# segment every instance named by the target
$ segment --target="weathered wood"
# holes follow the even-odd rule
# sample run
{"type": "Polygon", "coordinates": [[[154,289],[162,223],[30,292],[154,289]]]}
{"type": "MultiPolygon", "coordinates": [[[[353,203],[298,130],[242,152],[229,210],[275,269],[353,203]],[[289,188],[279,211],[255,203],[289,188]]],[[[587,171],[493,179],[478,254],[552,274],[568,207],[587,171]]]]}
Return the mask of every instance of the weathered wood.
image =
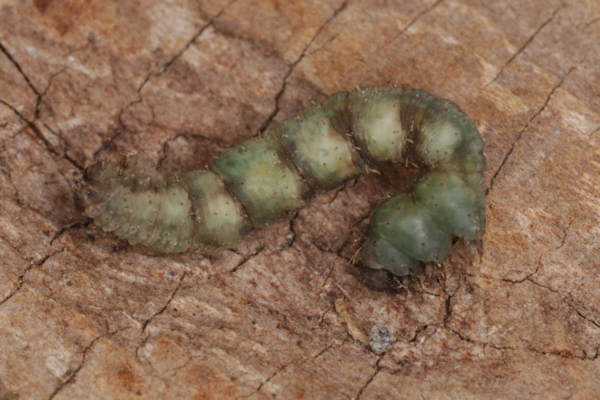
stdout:
{"type": "Polygon", "coordinates": [[[482,0],[374,1],[159,1],[1,0],[0,15],[0,398],[38,399],[175,398],[308,398],[312,399],[467,398],[597,398],[600,391],[600,85],[600,4],[594,1],[486,1],[482,0]],[[366,84],[416,86],[457,102],[477,123],[487,144],[488,226],[480,255],[459,241],[451,258],[432,274],[423,274],[398,293],[374,292],[363,285],[350,262],[370,208],[386,194],[374,177],[362,177],[338,191],[322,194],[296,215],[253,234],[237,247],[214,254],[162,255],[127,245],[87,224],[74,191],[84,168],[100,158],[145,150],[168,172],[202,167],[223,150],[330,93],[366,84]],[[371,351],[364,336],[375,326],[389,330],[397,340],[383,355],[371,351]]]}

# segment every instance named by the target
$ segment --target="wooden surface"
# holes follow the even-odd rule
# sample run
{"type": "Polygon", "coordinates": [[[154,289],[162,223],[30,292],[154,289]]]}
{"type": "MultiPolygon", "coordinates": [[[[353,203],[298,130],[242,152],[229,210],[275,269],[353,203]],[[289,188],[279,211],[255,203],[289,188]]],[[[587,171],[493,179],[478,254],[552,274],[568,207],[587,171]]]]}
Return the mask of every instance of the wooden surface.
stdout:
{"type": "Polygon", "coordinates": [[[0,0],[0,399],[298,399],[598,399],[600,394],[600,5],[596,0],[538,0],[318,1],[236,0],[166,1],[0,0]],[[421,88],[457,102],[476,122],[486,142],[489,223],[480,253],[460,241],[442,268],[420,275],[396,293],[375,292],[363,286],[349,261],[370,209],[383,195],[370,177],[359,178],[338,191],[320,195],[298,214],[250,236],[236,248],[208,255],[165,256],[127,245],[87,223],[73,191],[85,167],[101,158],[140,151],[148,152],[166,173],[202,167],[223,150],[333,92],[361,86],[393,84],[421,88]],[[377,354],[363,341],[374,326],[390,331],[396,340],[386,353],[377,354]]]}

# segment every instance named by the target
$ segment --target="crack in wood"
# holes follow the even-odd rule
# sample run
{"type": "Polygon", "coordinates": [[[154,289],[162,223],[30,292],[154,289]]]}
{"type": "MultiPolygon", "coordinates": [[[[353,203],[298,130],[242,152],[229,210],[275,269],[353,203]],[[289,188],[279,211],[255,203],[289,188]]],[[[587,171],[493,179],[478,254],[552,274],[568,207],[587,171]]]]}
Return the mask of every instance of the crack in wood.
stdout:
{"type": "Polygon", "coordinates": [[[120,331],[124,330],[126,328],[122,328],[111,332],[107,332],[97,336],[86,346],[85,346],[81,352],[82,353],[81,360],[78,366],[73,371],[66,380],[59,384],[50,395],[47,400],[53,400],[63,389],[69,385],[74,382],[77,375],[84,366],[88,354],[96,343],[101,339],[113,336],[120,331]]]}
{"type": "Polygon", "coordinates": [[[4,45],[1,41],[0,43],[0,50],[14,66],[25,81],[30,89],[39,97],[40,93],[28,76],[24,71],[21,66],[16,60],[13,56],[4,45]]]}
{"type": "Polygon", "coordinates": [[[430,13],[441,4],[445,0],[438,0],[431,5],[420,12],[414,17],[394,36],[385,44],[377,49],[377,53],[378,52],[386,48],[407,32],[413,25],[426,15],[430,13]]]}
{"type": "MultiPolygon", "coordinates": [[[[330,343],[313,355],[308,357],[304,357],[298,360],[293,360],[280,366],[264,380],[263,380],[253,392],[241,398],[248,398],[261,391],[263,387],[267,384],[274,378],[286,369],[291,366],[300,367],[309,361],[313,361],[335,346],[333,343],[330,343]]],[[[343,345],[343,341],[339,346],[343,345]]]]}
{"type": "Polygon", "coordinates": [[[588,134],[586,135],[590,138],[594,135],[600,132],[600,126],[594,129],[588,134]]]}
{"type": "Polygon", "coordinates": [[[148,82],[154,77],[160,76],[164,74],[174,62],[180,58],[196,41],[209,27],[214,26],[214,24],[223,13],[235,3],[239,0],[232,0],[222,8],[222,9],[209,19],[209,21],[200,28],[185,44],[182,48],[178,51],[156,72],[150,72],[138,87],[137,92],[140,93],[148,82]]]}
{"type": "MultiPolygon", "coordinates": [[[[66,249],[62,248],[62,249],[52,252],[48,254],[38,261],[32,261],[31,259],[29,264],[17,278],[17,285],[4,299],[0,300],[0,307],[7,302],[12,298],[23,288],[25,281],[25,276],[35,267],[40,267],[50,258],[62,252],[66,249]]],[[[21,257],[25,259],[18,250],[13,248],[21,257]]]]}
{"type": "Polygon", "coordinates": [[[492,280],[514,284],[518,284],[527,281],[531,278],[538,273],[542,265],[541,262],[541,255],[538,260],[537,266],[535,270],[524,277],[520,279],[512,279],[499,277],[495,277],[490,275],[484,274],[476,274],[465,272],[465,275],[469,277],[480,279],[492,280]]]}
{"type": "Polygon", "coordinates": [[[488,187],[485,192],[486,197],[490,193],[499,174],[505,165],[508,159],[512,154],[516,146],[523,136],[524,132],[528,129],[531,124],[545,109],[548,105],[553,95],[562,85],[568,76],[577,68],[579,64],[573,66],[561,77],[559,81],[550,91],[541,107],[531,116],[517,135],[511,146],[503,158],[499,166],[491,178],[489,187],[488,187]]]}
{"type": "MultiPolygon", "coordinates": [[[[115,140],[127,131],[126,125],[123,121],[123,114],[126,110],[134,105],[142,103],[143,99],[142,91],[147,84],[151,81],[153,77],[157,77],[163,75],[198,39],[209,27],[214,27],[216,22],[220,16],[238,0],[232,0],[226,5],[205,24],[187,41],[183,47],[179,50],[156,72],[149,72],[137,89],[138,97],[127,104],[119,111],[117,119],[118,125],[113,134],[106,140],[102,144],[92,155],[92,159],[96,159],[99,153],[111,147],[115,140]]],[[[166,144],[180,135],[176,135],[175,137],[167,140],[163,144],[163,157],[166,153],[164,152],[166,144]]],[[[159,165],[162,160],[161,158],[159,165]]]]}
{"type": "Polygon", "coordinates": [[[143,334],[146,330],[147,326],[158,316],[165,312],[168,307],[181,287],[184,279],[187,273],[183,272],[179,280],[177,285],[173,291],[172,291],[164,305],[158,311],[153,314],[147,319],[146,319],[142,325],[142,329],[141,330],[143,334]]]}
{"type": "Polygon", "coordinates": [[[484,86],[485,87],[496,81],[506,68],[531,44],[536,37],[556,16],[561,9],[565,7],[565,4],[562,4],[554,10],[549,18],[546,19],[528,38],[521,46],[501,67],[493,79],[484,86]]]}
{"type": "Polygon", "coordinates": [[[583,28],[586,29],[593,25],[594,24],[600,21],[600,17],[597,17],[592,19],[586,23],[583,24],[583,28]]]}
{"type": "Polygon", "coordinates": [[[130,107],[134,105],[142,102],[142,98],[138,94],[138,98],[130,102],[119,110],[117,117],[117,126],[114,131],[114,132],[108,139],[104,140],[99,148],[95,150],[92,156],[92,160],[95,160],[100,153],[105,150],[111,147],[116,139],[122,135],[123,133],[127,131],[125,123],[123,121],[123,113],[130,107]]]}
{"type": "Polygon", "coordinates": [[[39,129],[35,124],[35,120],[30,120],[23,115],[17,108],[13,106],[9,103],[2,99],[0,99],[0,103],[11,109],[16,116],[20,119],[33,131],[35,135],[43,144],[46,149],[52,154],[56,156],[60,156],[60,154],[42,133],[39,129]]]}
{"type": "MultiPolygon", "coordinates": [[[[450,326],[450,321],[453,306],[451,301],[458,291],[458,289],[446,299],[446,310],[442,324],[443,328],[457,336],[463,341],[488,347],[498,350],[505,350],[518,351],[523,350],[545,355],[552,355],[568,359],[595,360],[598,356],[598,350],[592,358],[588,356],[584,349],[581,349],[584,355],[579,356],[564,352],[550,351],[536,348],[521,336],[519,339],[528,345],[524,347],[506,346],[502,346],[487,342],[476,340],[465,335],[456,329],[450,326]]],[[[561,296],[562,301],[582,318],[592,324],[597,328],[600,328],[600,323],[588,318],[584,315],[564,297],[557,291],[537,283],[530,278],[538,271],[537,270],[529,276],[521,280],[515,281],[500,278],[496,279],[477,276],[475,277],[486,279],[508,282],[512,284],[518,284],[527,281],[546,289],[561,296]]]]}
{"type": "Polygon", "coordinates": [[[373,381],[376,377],[384,368],[379,365],[381,361],[383,358],[384,354],[383,354],[378,357],[378,358],[376,362],[375,361],[374,371],[369,377],[365,383],[360,387],[357,393],[352,399],[355,400],[360,400],[360,398],[366,389],[373,381]]]}
{"type": "Polygon", "coordinates": [[[549,286],[543,285],[530,277],[526,280],[539,287],[547,290],[560,296],[562,301],[575,312],[578,316],[587,321],[593,325],[597,328],[600,328],[600,322],[586,316],[573,304],[571,298],[563,295],[560,291],[549,286]]]}
{"type": "MultiPolygon", "coordinates": [[[[53,154],[57,156],[61,155],[59,151],[53,146],[43,134],[35,122],[39,119],[41,109],[41,105],[55,78],[62,73],[66,71],[66,68],[63,68],[49,76],[47,85],[42,92],[37,89],[29,78],[24,72],[21,66],[14,58],[5,46],[0,41],[0,50],[14,66],[26,82],[29,88],[33,91],[36,96],[33,119],[26,118],[18,109],[2,99],[0,99],[0,103],[11,109],[35,134],[37,138],[41,140],[45,148],[53,154]]],[[[77,168],[81,170],[81,166],[76,163],[70,158],[65,156],[65,158],[73,164],[77,168]]],[[[43,124],[62,142],[63,142],[62,138],[49,128],[47,124],[43,124]]]]}
{"type": "Polygon", "coordinates": [[[147,328],[155,318],[165,312],[182,286],[185,276],[186,278],[187,273],[183,272],[176,286],[170,294],[165,303],[159,310],[154,313],[142,323],[141,331],[141,335],[144,336],[142,340],[135,350],[136,357],[140,360],[139,353],[140,349],[146,344],[150,337],[150,335],[145,335],[147,328]]]}
{"type": "Polygon", "coordinates": [[[409,343],[415,343],[418,338],[419,335],[427,329],[429,325],[427,323],[416,329],[412,338],[410,340],[409,338],[409,343]]]}
{"type": "Polygon", "coordinates": [[[309,48],[326,26],[330,23],[347,7],[349,0],[345,0],[337,9],[335,9],[331,16],[321,24],[314,34],[305,46],[302,52],[292,64],[290,64],[283,78],[282,84],[278,92],[275,97],[275,105],[274,109],[260,127],[258,131],[259,135],[266,131],[273,121],[275,117],[279,112],[280,108],[280,101],[287,86],[288,80],[295,68],[304,58],[309,48]]]}
{"type": "Polygon", "coordinates": [[[444,326],[445,329],[456,336],[461,340],[469,343],[491,348],[502,351],[526,351],[543,355],[555,356],[567,359],[575,359],[585,361],[591,361],[595,358],[586,358],[584,351],[584,356],[578,356],[566,353],[567,352],[549,351],[538,349],[532,346],[527,340],[520,338],[527,346],[515,347],[517,346],[503,346],[487,342],[481,341],[468,337],[457,330],[447,326],[444,326]]]}
{"type": "MultiPolygon", "coordinates": [[[[239,270],[239,269],[245,265],[251,260],[257,256],[265,249],[265,245],[260,245],[256,250],[249,254],[245,256],[242,255],[238,252],[232,249],[230,250],[239,256],[243,257],[241,261],[229,271],[227,271],[227,274],[233,274],[239,270]]],[[[218,275],[222,275],[220,274],[215,274],[218,275]]]]}
{"type": "MultiPolygon", "coordinates": [[[[50,75],[48,82],[46,86],[42,92],[37,95],[34,114],[34,122],[39,119],[40,114],[41,110],[41,106],[44,98],[47,94],[50,89],[55,78],[59,75],[63,73],[68,69],[63,68],[56,72],[50,75]]],[[[44,125],[49,129],[48,125],[44,123],[44,125]]]]}

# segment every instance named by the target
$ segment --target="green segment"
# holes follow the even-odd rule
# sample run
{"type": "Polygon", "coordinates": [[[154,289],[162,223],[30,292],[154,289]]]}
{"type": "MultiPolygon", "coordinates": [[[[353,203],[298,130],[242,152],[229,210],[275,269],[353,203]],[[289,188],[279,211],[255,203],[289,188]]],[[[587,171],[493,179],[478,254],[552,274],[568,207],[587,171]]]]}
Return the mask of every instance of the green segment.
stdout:
{"type": "Polygon", "coordinates": [[[196,235],[200,245],[205,244],[220,246],[229,246],[239,241],[248,230],[250,224],[245,215],[241,204],[228,193],[223,182],[215,173],[205,170],[188,172],[182,176],[182,181],[188,190],[195,215],[196,229],[196,235]]]}
{"type": "Polygon", "coordinates": [[[276,141],[272,138],[259,138],[249,140],[238,146],[226,152],[213,162],[212,167],[231,187],[234,192],[246,209],[252,219],[260,225],[281,216],[284,212],[298,208],[303,204],[302,197],[306,190],[306,186],[294,168],[280,156],[280,149],[276,141]]]}
{"type": "Polygon", "coordinates": [[[381,238],[387,241],[397,250],[411,257],[421,261],[432,261],[441,262],[449,252],[451,244],[451,235],[442,230],[433,219],[426,207],[416,202],[407,194],[400,194],[389,199],[378,206],[373,214],[367,240],[375,240],[381,238]]]}
{"type": "Polygon", "coordinates": [[[407,136],[407,132],[402,123],[402,108],[400,98],[401,90],[370,88],[372,89],[360,89],[349,94],[349,110],[351,117],[354,134],[364,151],[373,159],[380,162],[387,161],[397,162],[401,160],[407,136]]]}
{"type": "Polygon", "coordinates": [[[334,119],[339,116],[335,107],[326,104],[311,108],[301,113],[296,117],[284,121],[280,127],[280,137],[283,145],[292,156],[294,162],[303,173],[314,181],[321,188],[332,188],[340,184],[347,179],[360,173],[360,169],[357,164],[358,156],[350,141],[346,136],[347,132],[338,132],[334,126],[334,119]]]}
{"type": "Polygon", "coordinates": [[[419,264],[417,260],[396,249],[390,242],[374,232],[375,233],[368,234],[361,250],[361,260],[366,267],[374,269],[384,269],[398,276],[404,276],[412,274],[417,268],[419,264]]]}
{"type": "Polygon", "coordinates": [[[438,225],[448,232],[468,240],[473,240],[481,237],[485,224],[485,202],[481,190],[476,190],[463,181],[460,176],[454,173],[431,173],[422,180],[415,189],[416,195],[420,202],[425,205],[438,225]]]}

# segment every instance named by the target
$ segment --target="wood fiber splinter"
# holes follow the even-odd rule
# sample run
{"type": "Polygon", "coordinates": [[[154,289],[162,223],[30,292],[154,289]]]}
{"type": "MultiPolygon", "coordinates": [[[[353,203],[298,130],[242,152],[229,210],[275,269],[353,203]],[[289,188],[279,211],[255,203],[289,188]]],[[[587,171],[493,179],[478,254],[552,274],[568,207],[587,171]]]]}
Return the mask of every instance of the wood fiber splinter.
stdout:
{"type": "Polygon", "coordinates": [[[368,268],[386,270],[397,276],[412,274],[420,262],[441,262],[448,255],[454,236],[474,241],[481,237],[485,224],[485,203],[482,188],[482,175],[485,165],[482,141],[474,123],[453,102],[435,97],[425,91],[394,88],[367,88],[333,94],[322,104],[305,110],[272,127],[260,137],[251,139],[229,150],[213,161],[208,169],[189,172],[167,179],[157,171],[154,163],[145,155],[132,156],[123,167],[108,162],[96,165],[89,170],[87,187],[84,192],[87,203],[86,212],[102,228],[133,244],[140,244],[168,253],[227,246],[234,244],[253,228],[261,227],[304,204],[310,192],[334,188],[367,170],[400,170],[417,166],[420,172],[411,187],[382,202],[373,211],[360,254],[360,263],[368,268]]]}

